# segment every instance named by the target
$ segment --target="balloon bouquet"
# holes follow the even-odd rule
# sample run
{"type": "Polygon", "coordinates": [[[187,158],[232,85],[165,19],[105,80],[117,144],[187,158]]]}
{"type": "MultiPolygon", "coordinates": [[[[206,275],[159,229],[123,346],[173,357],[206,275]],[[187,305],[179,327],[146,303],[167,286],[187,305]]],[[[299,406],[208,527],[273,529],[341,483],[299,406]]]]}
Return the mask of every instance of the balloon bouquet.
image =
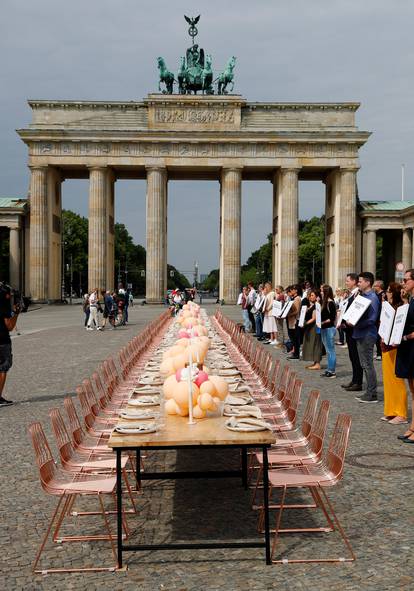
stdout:
{"type": "Polygon", "coordinates": [[[228,384],[222,377],[209,374],[208,368],[203,364],[210,345],[210,341],[204,321],[200,316],[200,307],[192,302],[185,304],[177,319],[179,325],[178,338],[174,346],[167,350],[164,354],[159,373],[166,378],[163,385],[163,391],[165,399],[165,410],[170,415],[190,416],[189,423],[193,422],[193,418],[198,419],[206,418],[208,412],[217,412],[221,403],[226,397],[228,393],[228,384]]]}

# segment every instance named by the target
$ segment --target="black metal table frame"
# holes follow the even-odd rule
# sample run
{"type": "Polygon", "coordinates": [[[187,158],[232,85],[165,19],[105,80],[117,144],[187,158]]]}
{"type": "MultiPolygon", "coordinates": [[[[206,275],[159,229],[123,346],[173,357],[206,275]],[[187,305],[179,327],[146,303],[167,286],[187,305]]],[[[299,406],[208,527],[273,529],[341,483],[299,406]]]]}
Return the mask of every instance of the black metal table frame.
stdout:
{"type": "Polygon", "coordinates": [[[197,447],[191,445],[130,447],[114,448],[116,455],[116,474],[117,512],[117,552],[119,569],[123,568],[123,551],[130,551],[201,549],[238,548],[265,548],[266,564],[271,565],[270,546],[269,507],[268,486],[268,458],[267,451],[271,444],[224,444],[222,445],[204,445],[197,447]],[[137,485],[140,486],[141,480],[195,478],[218,478],[241,477],[244,488],[248,489],[248,477],[247,452],[249,448],[263,451],[263,489],[265,518],[264,523],[264,541],[250,542],[229,542],[225,543],[211,542],[205,542],[158,544],[123,544],[122,531],[122,480],[121,459],[123,451],[136,451],[137,479],[137,485]],[[201,471],[177,472],[140,472],[140,458],[141,450],[199,449],[200,447],[217,449],[222,448],[242,449],[242,465],[240,470],[201,471]]]}

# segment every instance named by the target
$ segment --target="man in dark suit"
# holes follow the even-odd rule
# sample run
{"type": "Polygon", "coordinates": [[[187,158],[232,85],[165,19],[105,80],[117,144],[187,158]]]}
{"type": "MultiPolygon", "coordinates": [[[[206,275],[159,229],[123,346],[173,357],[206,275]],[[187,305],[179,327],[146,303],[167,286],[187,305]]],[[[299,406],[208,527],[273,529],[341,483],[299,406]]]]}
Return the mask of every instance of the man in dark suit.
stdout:
{"type": "MultiPolygon", "coordinates": [[[[353,392],[358,391],[362,391],[363,371],[358,354],[356,342],[352,337],[354,328],[342,322],[342,327],[345,331],[346,341],[348,348],[348,352],[352,368],[352,378],[350,382],[340,386],[345,390],[353,392]]],[[[349,273],[346,277],[345,283],[346,287],[350,292],[351,294],[346,303],[344,311],[348,309],[358,294],[358,274],[354,273],[349,273]]]]}

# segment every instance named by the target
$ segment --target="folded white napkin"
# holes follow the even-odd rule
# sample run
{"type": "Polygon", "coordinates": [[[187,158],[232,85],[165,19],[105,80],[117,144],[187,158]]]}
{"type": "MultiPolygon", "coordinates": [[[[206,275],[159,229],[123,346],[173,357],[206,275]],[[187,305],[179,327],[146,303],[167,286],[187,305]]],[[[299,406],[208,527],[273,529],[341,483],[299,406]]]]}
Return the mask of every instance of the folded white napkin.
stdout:
{"type": "Polygon", "coordinates": [[[260,430],[267,429],[272,430],[272,426],[268,423],[262,420],[256,418],[250,417],[240,418],[232,416],[225,422],[226,427],[233,429],[246,430],[260,430]]]}
{"type": "Polygon", "coordinates": [[[155,405],[159,404],[159,397],[157,396],[140,396],[139,398],[135,398],[131,399],[128,400],[128,405],[133,406],[155,405]]]}
{"type": "Polygon", "coordinates": [[[115,427],[115,431],[119,433],[128,434],[139,434],[146,433],[155,432],[157,428],[155,423],[143,423],[132,426],[126,426],[123,424],[119,424],[115,427]]]}
{"type": "Polygon", "coordinates": [[[229,416],[245,417],[249,416],[257,418],[262,418],[262,413],[259,407],[249,405],[239,406],[224,405],[224,415],[229,416]]]}
{"type": "Polygon", "coordinates": [[[232,394],[228,394],[225,400],[225,404],[237,406],[250,404],[252,402],[252,398],[249,396],[233,396],[232,394]]]}

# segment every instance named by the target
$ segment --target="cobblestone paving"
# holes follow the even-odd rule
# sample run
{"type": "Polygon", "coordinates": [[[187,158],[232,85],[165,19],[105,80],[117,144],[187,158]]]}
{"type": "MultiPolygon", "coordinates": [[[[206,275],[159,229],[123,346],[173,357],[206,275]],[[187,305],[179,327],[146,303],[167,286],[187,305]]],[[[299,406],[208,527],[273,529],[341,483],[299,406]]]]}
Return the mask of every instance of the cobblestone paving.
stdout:
{"type": "MultiPolygon", "coordinates": [[[[383,405],[362,405],[339,387],[348,377],[347,350],[338,349],[338,379],[327,382],[316,372],[306,372],[302,362],[293,362],[299,375],[305,379],[305,395],[312,388],[320,388],[323,397],[331,400],[330,430],[338,412],[351,412],[353,421],[344,482],[328,493],[353,545],[358,561],[345,564],[296,564],[265,566],[261,549],[136,553],[126,554],[129,571],[111,574],[33,576],[30,567],[55,501],[45,496],[40,487],[26,430],[28,423],[34,419],[41,420],[50,435],[47,411],[52,406],[61,406],[64,394],[73,392],[79,382],[91,373],[108,354],[114,353],[148,322],[162,311],[156,307],[134,307],[131,311],[131,324],[126,328],[101,333],[84,331],[79,307],[43,307],[22,317],[18,325],[20,335],[13,338],[14,366],[9,375],[5,396],[17,401],[14,406],[0,409],[0,434],[2,449],[0,531],[2,566],[0,574],[0,590],[88,589],[188,591],[298,589],[376,590],[413,589],[414,513],[411,491],[414,474],[414,449],[397,441],[396,435],[404,429],[379,422],[383,405]]],[[[249,495],[236,479],[197,481],[151,481],[139,498],[140,515],[130,523],[136,529],[133,539],[154,542],[206,539],[210,540],[255,539],[255,515],[249,510],[249,495]]],[[[237,454],[222,454],[205,450],[191,455],[184,450],[180,454],[151,452],[145,462],[156,468],[167,469],[175,464],[181,469],[207,467],[223,468],[238,463],[237,454]]],[[[331,533],[283,538],[280,548],[284,555],[345,555],[340,539],[331,533]]],[[[50,550],[47,556],[54,556],[50,566],[83,565],[112,559],[107,544],[68,544],[50,550]]],[[[292,512],[287,523],[317,522],[316,515],[305,517],[292,512]]],[[[240,309],[226,306],[224,312],[235,319],[240,320],[240,309]]],[[[283,354],[273,349],[273,353],[284,358],[283,354]]]]}

